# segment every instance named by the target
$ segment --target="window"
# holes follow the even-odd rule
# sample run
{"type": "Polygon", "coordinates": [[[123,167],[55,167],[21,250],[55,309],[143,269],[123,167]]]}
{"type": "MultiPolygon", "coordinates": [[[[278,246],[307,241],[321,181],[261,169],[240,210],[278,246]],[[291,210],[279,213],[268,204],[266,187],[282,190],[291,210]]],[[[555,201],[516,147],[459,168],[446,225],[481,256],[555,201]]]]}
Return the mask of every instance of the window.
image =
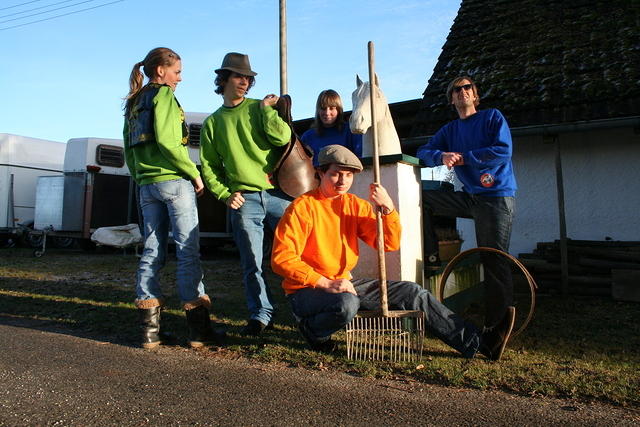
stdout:
{"type": "Polygon", "coordinates": [[[96,153],[96,161],[98,165],[104,166],[119,167],[117,168],[123,167],[125,163],[124,156],[124,151],[122,147],[115,146],[111,145],[101,144],[97,146],[96,153]]]}

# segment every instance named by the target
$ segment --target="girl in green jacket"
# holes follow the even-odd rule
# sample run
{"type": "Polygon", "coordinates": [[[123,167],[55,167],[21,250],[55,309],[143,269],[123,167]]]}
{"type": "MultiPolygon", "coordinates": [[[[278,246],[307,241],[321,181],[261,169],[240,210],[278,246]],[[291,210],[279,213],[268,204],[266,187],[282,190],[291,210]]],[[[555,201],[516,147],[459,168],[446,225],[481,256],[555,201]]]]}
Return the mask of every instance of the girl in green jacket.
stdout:
{"type": "Polygon", "coordinates": [[[190,160],[186,144],[188,135],[183,111],[174,95],[174,91],[181,80],[182,63],[179,55],[169,48],[155,48],[148,53],[144,60],[135,64],[129,80],[130,90],[125,99],[125,123],[123,132],[126,162],[132,176],[139,187],[139,201],[142,212],[144,235],[144,248],[138,268],[136,286],[137,297],[135,303],[138,308],[142,332],[141,345],[145,348],[152,348],[172,340],[170,336],[160,330],[160,313],[164,300],[159,281],[159,271],[165,264],[170,229],[176,246],[177,266],[176,278],[178,291],[185,310],[190,333],[189,343],[191,347],[199,347],[205,344],[218,343],[223,335],[212,330],[209,314],[211,303],[203,285],[199,251],[199,230],[196,197],[202,194],[204,185],[195,164],[190,160]],[[144,78],[140,66],[148,78],[147,84],[143,85],[144,78]]]}

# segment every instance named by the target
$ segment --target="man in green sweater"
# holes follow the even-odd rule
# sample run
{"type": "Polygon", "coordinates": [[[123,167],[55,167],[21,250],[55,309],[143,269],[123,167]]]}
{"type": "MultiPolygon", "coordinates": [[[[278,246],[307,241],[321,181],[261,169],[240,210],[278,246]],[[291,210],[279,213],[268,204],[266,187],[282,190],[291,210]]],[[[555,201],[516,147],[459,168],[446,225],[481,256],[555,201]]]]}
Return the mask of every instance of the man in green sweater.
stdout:
{"type": "Polygon", "coordinates": [[[274,168],[291,136],[291,129],[278,115],[274,107],[279,97],[271,93],[261,100],[247,98],[246,94],[255,82],[256,73],[252,71],[247,55],[233,52],[225,56],[221,67],[216,70],[216,93],[223,95],[223,105],[205,120],[202,126],[200,155],[204,182],[209,190],[220,200],[225,202],[230,209],[230,216],[234,239],[239,250],[243,272],[243,282],[250,318],[241,332],[246,335],[260,336],[264,329],[271,326],[275,306],[262,267],[265,229],[273,233],[282,214],[291,201],[290,197],[274,186],[271,177],[274,168]]]}

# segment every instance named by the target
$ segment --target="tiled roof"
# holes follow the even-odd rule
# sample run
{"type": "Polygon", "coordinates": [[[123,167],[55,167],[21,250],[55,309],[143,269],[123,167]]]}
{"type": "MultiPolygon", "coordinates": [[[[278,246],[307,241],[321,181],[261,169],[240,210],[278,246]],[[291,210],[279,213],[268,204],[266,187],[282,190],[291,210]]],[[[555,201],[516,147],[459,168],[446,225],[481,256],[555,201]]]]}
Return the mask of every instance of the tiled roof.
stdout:
{"type": "Polygon", "coordinates": [[[463,0],[458,13],[429,82],[411,132],[412,136],[431,135],[444,124],[456,116],[446,102],[446,88],[449,82],[458,75],[467,74],[474,78],[480,91],[481,103],[479,108],[495,107],[503,112],[511,127],[570,123],[581,121],[640,116],[640,0],[463,0]]]}

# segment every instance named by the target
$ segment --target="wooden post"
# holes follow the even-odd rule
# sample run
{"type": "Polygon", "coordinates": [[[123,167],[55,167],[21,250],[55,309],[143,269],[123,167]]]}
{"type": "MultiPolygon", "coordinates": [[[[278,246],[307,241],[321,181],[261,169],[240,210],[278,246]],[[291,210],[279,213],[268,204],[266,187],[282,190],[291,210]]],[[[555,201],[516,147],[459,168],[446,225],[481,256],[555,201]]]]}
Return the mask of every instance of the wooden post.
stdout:
{"type": "Polygon", "coordinates": [[[280,94],[283,95],[288,93],[287,78],[287,44],[286,11],[286,0],[279,0],[279,22],[280,58],[280,94]]]}
{"type": "Polygon", "coordinates": [[[553,138],[555,144],[556,154],[555,158],[557,189],[558,205],[559,221],[560,243],[561,279],[561,292],[564,296],[568,294],[568,278],[569,274],[568,269],[568,253],[566,227],[565,206],[562,167],[560,143],[557,133],[553,138]]]}

